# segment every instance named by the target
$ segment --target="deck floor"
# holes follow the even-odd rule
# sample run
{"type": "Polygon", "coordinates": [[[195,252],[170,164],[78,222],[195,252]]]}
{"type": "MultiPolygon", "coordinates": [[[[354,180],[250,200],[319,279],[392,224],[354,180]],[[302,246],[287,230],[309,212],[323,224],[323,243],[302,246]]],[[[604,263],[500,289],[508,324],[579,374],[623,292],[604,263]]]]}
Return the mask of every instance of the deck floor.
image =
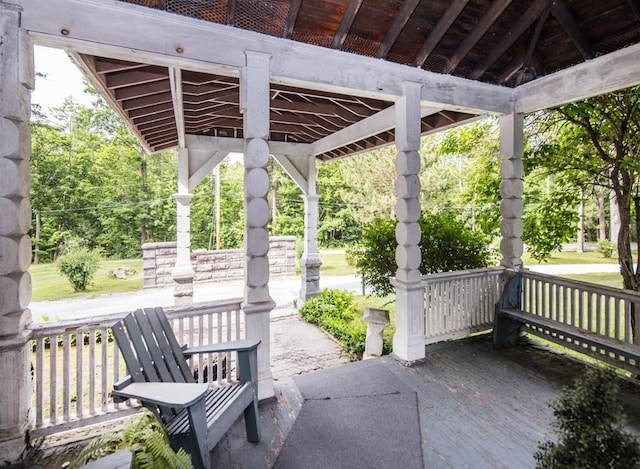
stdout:
{"type": "MultiPolygon", "coordinates": [[[[373,360],[365,366],[383,367],[416,394],[423,468],[529,468],[534,466],[533,456],[539,442],[554,438],[552,427],[553,416],[549,405],[563,385],[571,384],[585,371],[583,363],[527,341],[515,347],[498,351],[493,349],[490,337],[485,335],[428,348],[427,360],[418,365],[407,367],[390,357],[373,360]]],[[[239,421],[213,453],[215,468],[265,468],[277,465],[278,456],[288,437],[302,408],[318,390],[300,377],[276,381],[277,401],[261,405],[263,440],[258,446],[245,442],[243,425],[239,421]]],[[[357,389],[375,389],[376,373],[356,372],[364,365],[355,363],[316,372],[317,389],[330,383],[336,398],[344,397],[371,400],[371,394],[357,395],[357,389]],[[353,379],[349,380],[351,368],[353,379]]],[[[640,435],[640,387],[628,380],[621,380],[621,399],[625,406],[628,430],[640,435]]],[[[312,425],[297,429],[296,440],[300,448],[317,446],[318,431],[312,425]]],[[[403,431],[389,432],[383,440],[390,449],[399,443],[403,431]]],[[[380,445],[380,435],[375,434],[376,429],[366,428],[358,438],[367,438],[367,434],[373,434],[370,445],[380,445]]],[[[323,467],[317,451],[309,451],[310,466],[323,467]]],[[[333,447],[332,452],[345,451],[345,461],[352,461],[348,453],[351,447],[333,447]]],[[[327,461],[341,460],[333,453],[327,461]]],[[[323,419],[324,425],[333,425],[331,421],[323,419]]],[[[342,416],[336,415],[336,424],[342,416]]]]}

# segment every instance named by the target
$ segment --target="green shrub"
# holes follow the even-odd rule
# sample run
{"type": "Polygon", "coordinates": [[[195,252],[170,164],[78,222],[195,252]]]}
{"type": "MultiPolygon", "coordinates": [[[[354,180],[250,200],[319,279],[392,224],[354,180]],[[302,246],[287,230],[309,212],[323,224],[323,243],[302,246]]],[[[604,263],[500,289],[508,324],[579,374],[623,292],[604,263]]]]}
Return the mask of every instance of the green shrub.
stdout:
{"type": "MultiPolygon", "coordinates": [[[[470,269],[489,266],[491,251],[487,246],[487,241],[484,234],[467,229],[448,214],[424,214],[419,221],[421,232],[420,248],[422,256],[420,271],[425,274],[470,269]]],[[[356,268],[366,285],[370,287],[375,294],[382,296],[392,293],[393,289],[389,282],[389,278],[395,276],[397,268],[395,255],[397,246],[395,231],[396,221],[388,219],[377,219],[364,226],[362,240],[358,250],[354,250],[352,255],[356,257],[356,268]]]]}
{"type": "MultiPolygon", "coordinates": [[[[305,302],[300,309],[301,316],[306,320],[321,327],[336,338],[347,352],[360,357],[364,352],[366,341],[366,331],[367,327],[364,321],[362,312],[357,309],[353,294],[345,291],[324,289],[318,296],[305,302]]],[[[389,353],[392,345],[387,340],[384,344],[383,353],[389,353]]]]}
{"type": "Polygon", "coordinates": [[[611,258],[616,249],[616,245],[608,240],[605,239],[603,240],[598,241],[598,251],[602,254],[604,258],[611,258]]]}
{"type": "Polygon", "coordinates": [[[88,250],[87,248],[80,248],[64,255],[58,258],[56,264],[60,272],[66,276],[76,292],[85,290],[90,285],[97,270],[100,259],[99,254],[95,251],[88,250]]]}
{"type": "Polygon", "coordinates": [[[626,433],[623,429],[624,416],[623,409],[618,399],[618,384],[614,372],[590,368],[581,378],[577,379],[574,387],[565,387],[560,395],[551,405],[556,421],[554,426],[559,438],[557,443],[547,442],[539,445],[539,450],[534,456],[538,469],[607,468],[631,469],[640,467],[640,445],[631,434],[626,433]]]}

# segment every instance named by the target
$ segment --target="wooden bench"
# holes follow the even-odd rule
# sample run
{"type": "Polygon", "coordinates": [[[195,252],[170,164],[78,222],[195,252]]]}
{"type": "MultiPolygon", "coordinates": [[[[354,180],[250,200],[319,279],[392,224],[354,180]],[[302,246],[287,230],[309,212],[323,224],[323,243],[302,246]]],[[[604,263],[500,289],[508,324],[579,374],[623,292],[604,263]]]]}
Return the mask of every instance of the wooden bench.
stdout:
{"type": "Polygon", "coordinates": [[[495,311],[493,335],[493,344],[496,349],[515,345],[521,333],[522,327],[525,326],[534,333],[542,337],[546,336],[552,340],[556,339],[569,340],[581,346],[572,348],[582,351],[598,358],[602,358],[602,352],[592,352],[591,347],[603,352],[623,356],[628,360],[634,360],[640,365],[640,346],[624,342],[575,326],[567,324],[524,311],[520,307],[521,278],[520,274],[516,274],[507,283],[500,299],[495,307],[495,311]]]}
{"type": "Polygon", "coordinates": [[[116,403],[132,398],[139,400],[143,405],[153,411],[164,424],[174,449],[182,447],[189,453],[195,467],[209,467],[209,453],[239,417],[244,416],[247,440],[257,443],[260,439],[257,388],[257,347],[261,341],[252,339],[206,345],[185,349],[179,345],[162,308],[148,308],[131,313],[112,328],[118,346],[127,365],[129,375],[114,385],[113,396],[116,403]],[[221,386],[195,382],[192,371],[186,359],[194,354],[209,354],[233,351],[237,353],[240,380],[226,382],[221,386]]]}

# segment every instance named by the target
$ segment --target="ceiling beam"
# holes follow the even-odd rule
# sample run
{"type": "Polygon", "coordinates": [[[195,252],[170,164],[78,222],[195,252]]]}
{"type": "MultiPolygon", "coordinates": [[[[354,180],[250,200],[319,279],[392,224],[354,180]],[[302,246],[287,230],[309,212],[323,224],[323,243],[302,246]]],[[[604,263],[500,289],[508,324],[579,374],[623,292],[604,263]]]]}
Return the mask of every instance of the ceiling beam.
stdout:
{"type": "Polygon", "coordinates": [[[586,60],[593,58],[593,51],[592,44],[588,41],[586,37],[572,15],[561,0],[553,0],[552,5],[552,12],[562,27],[569,36],[572,41],[586,60]]]}
{"type": "Polygon", "coordinates": [[[445,73],[453,73],[460,63],[479,41],[510,4],[512,0],[495,0],[490,7],[477,24],[475,28],[467,35],[453,55],[448,58],[447,64],[445,69],[445,73]]]}
{"type": "Polygon", "coordinates": [[[405,0],[392,25],[387,32],[382,42],[374,55],[376,58],[385,58],[395,43],[400,34],[416,8],[420,0],[405,0]]]}
{"type": "Polygon", "coordinates": [[[299,12],[302,0],[292,0],[290,3],[289,10],[284,30],[283,37],[288,39],[291,38],[299,12]]]}
{"type": "Polygon", "coordinates": [[[476,66],[470,76],[471,79],[478,79],[505,53],[544,12],[551,0],[536,0],[510,29],[503,37],[499,43],[492,47],[490,53],[485,56],[476,66]]]}
{"type": "Polygon", "coordinates": [[[640,84],[640,43],[593,59],[577,65],[569,69],[554,73],[517,87],[514,91],[514,111],[520,113],[527,113],[554,107],[571,102],[633,86],[640,84]]]}
{"type": "Polygon", "coordinates": [[[362,4],[363,0],[350,0],[336,34],[333,39],[331,46],[334,49],[341,49],[358,12],[362,4]]]}
{"type": "Polygon", "coordinates": [[[428,57],[446,33],[467,4],[469,0],[454,0],[429,35],[423,44],[420,50],[414,59],[413,65],[417,66],[422,66],[428,57]]]}
{"type": "Polygon", "coordinates": [[[249,50],[271,54],[270,67],[272,83],[395,102],[402,94],[402,81],[422,83],[422,101],[445,109],[476,113],[503,113],[511,110],[511,91],[502,87],[430,72],[417,68],[274,37],[210,22],[189,18],[119,1],[93,0],[11,0],[22,7],[22,27],[35,43],[91,54],[209,73],[237,77],[244,62],[244,51],[249,50]]]}
{"type": "MultiPolygon", "coordinates": [[[[313,155],[319,155],[373,136],[387,130],[394,129],[396,125],[396,115],[395,106],[391,106],[369,117],[355,123],[315,142],[312,145],[313,155]]],[[[441,110],[437,108],[423,107],[421,110],[421,117],[433,114],[441,110]]]]}
{"type": "MultiPolygon", "coordinates": [[[[92,82],[96,89],[109,105],[123,120],[126,126],[141,143],[145,151],[152,153],[155,151],[152,147],[147,144],[141,134],[136,127],[129,122],[128,117],[125,112],[121,110],[119,105],[110,92],[103,81],[99,80],[93,80],[92,82]]],[[[85,77],[91,77],[93,72],[93,64],[88,63],[81,55],[73,52],[69,52],[69,55],[72,61],[81,71],[85,77]]]]}
{"type": "MultiPolygon", "coordinates": [[[[244,149],[244,139],[238,138],[193,135],[187,134],[184,138],[189,149],[208,151],[214,149],[223,152],[243,153],[244,149]]],[[[268,143],[271,154],[275,154],[300,157],[307,157],[311,155],[310,145],[298,143],[269,141],[268,143]]]]}
{"type": "Polygon", "coordinates": [[[637,0],[627,0],[627,2],[630,8],[631,9],[635,19],[640,23],[640,8],[637,3],[637,0]]]}
{"type": "Polygon", "coordinates": [[[171,90],[175,122],[178,134],[178,143],[181,148],[185,148],[185,132],[184,107],[182,89],[182,75],[180,69],[171,67],[169,70],[169,77],[171,85],[171,90]]]}

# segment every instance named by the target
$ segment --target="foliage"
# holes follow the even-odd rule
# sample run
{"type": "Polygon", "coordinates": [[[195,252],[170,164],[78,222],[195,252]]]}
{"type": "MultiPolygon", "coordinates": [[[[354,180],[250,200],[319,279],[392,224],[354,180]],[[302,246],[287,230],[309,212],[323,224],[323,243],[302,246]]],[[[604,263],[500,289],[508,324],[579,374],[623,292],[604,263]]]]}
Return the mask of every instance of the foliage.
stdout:
{"type": "Polygon", "coordinates": [[[541,203],[528,205],[523,218],[524,232],[522,238],[527,245],[530,256],[539,262],[545,261],[553,252],[561,251],[562,243],[574,235],[578,218],[576,208],[575,192],[567,189],[557,189],[551,195],[541,197],[541,203]]]}
{"type": "Polygon", "coordinates": [[[58,258],[56,264],[60,272],[66,276],[76,292],[83,291],[92,283],[94,276],[98,269],[100,259],[100,255],[95,251],[83,247],[75,249],[58,258]]]}
{"type": "MultiPolygon", "coordinates": [[[[489,265],[491,253],[487,246],[487,240],[483,234],[468,229],[449,215],[443,213],[423,214],[419,222],[421,230],[420,248],[422,256],[420,271],[425,274],[485,267],[489,265]]],[[[395,234],[396,221],[388,219],[377,219],[364,227],[360,248],[354,255],[357,257],[356,266],[364,281],[377,295],[383,296],[391,293],[393,289],[388,279],[396,274],[397,267],[395,256],[397,244],[395,234]]]]}
{"type": "Polygon", "coordinates": [[[188,455],[181,447],[177,453],[171,448],[166,431],[154,414],[150,410],[143,408],[138,416],[128,421],[122,430],[104,434],[94,439],[86,446],[72,463],[70,468],[74,469],[105,456],[126,448],[130,449],[133,454],[133,468],[168,469],[194,468],[188,455]]]}
{"type": "MultiPolygon", "coordinates": [[[[342,290],[323,289],[318,296],[306,301],[300,309],[301,316],[306,320],[321,327],[339,340],[345,350],[354,355],[362,355],[365,349],[366,337],[366,324],[363,319],[362,312],[357,311],[356,305],[353,294],[342,290]]],[[[383,353],[390,353],[391,345],[387,339],[384,344],[383,353]]]]}
{"type": "Polygon", "coordinates": [[[624,415],[622,406],[618,400],[618,390],[617,379],[614,373],[596,369],[589,369],[583,377],[577,379],[574,387],[565,387],[560,395],[551,405],[556,421],[554,426],[559,438],[557,443],[548,441],[539,445],[539,449],[534,456],[537,463],[536,467],[542,469],[607,468],[640,468],[640,444],[634,437],[623,430],[624,415]]]}
{"type": "Polygon", "coordinates": [[[598,242],[598,251],[602,254],[604,258],[610,258],[612,257],[616,247],[615,244],[607,240],[602,240],[598,242]]]}

